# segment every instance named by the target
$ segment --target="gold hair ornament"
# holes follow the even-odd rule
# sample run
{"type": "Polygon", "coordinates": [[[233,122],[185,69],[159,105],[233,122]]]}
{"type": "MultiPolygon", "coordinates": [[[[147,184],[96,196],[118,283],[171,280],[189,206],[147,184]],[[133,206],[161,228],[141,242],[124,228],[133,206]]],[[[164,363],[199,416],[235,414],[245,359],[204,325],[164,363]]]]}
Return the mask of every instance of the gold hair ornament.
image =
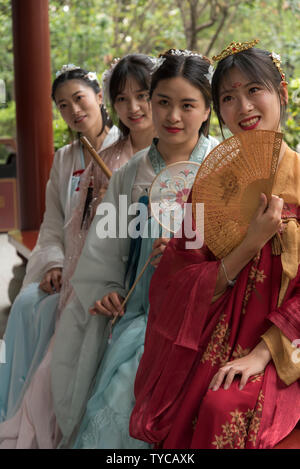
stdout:
{"type": "Polygon", "coordinates": [[[253,41],[245,42],[231,42],[227,47],[227,48],[222,51],[219,55],[211,57],[214,62],[218,62],[231,55],[237,54],[238,53],[249,49],[255,46],[259,41],[258,39],[254,39],[253,41]]]}
{"type": "Polygon", "coordinates": [[[281,57],[280,55],[275,53],[276,52],[272,52],[270,55],[270,58],[271,56],[273,62],[278,70],[281,76],[283,82],[284,80],[285,82],[285,74],[281,67],[281,57]]]}

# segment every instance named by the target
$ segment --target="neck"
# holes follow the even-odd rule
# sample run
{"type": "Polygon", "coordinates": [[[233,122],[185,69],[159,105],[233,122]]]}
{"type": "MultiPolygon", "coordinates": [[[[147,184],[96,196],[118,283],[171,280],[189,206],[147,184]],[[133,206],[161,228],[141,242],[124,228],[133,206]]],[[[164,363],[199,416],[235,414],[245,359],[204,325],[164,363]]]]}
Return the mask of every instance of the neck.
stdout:
{"type": "Polygon", "coordinates": [[[105,128],[101,134],[102,135],[98,135],[100,131],[99,128],[97,132],[88,132],[83,135],[89,140],[89,141],[96,151],[99,151],[103,143],[103,142],[109,131],[109,129],[110,128],[106,127],[105,128]]]}
{"type": "Polygon", "coordinates": [[[192,139],[188,143],[184,142],[183,144],[171,144],[160,139],[158,142],[157,147],[158,150],[167,165],[181,161],[188,161],[190,158],[190,156],[194,149],[198,141],[199,137],[198,135],[192,139]]]}
{"type": "Polygon", "coordinates": [[[133,151],[133,154],[145,148],[150,145],[151,145],[152,141],[155,136],[155,131],[154,127],[150,127],[150,128],[143,131],[135,132],[130,131],[130,139],[133,151]]]}

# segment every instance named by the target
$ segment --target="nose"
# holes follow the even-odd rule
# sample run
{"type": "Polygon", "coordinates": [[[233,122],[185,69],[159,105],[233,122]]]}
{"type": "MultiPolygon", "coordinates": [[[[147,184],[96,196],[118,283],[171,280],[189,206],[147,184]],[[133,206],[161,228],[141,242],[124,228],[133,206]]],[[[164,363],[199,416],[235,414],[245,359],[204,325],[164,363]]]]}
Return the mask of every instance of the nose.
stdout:
{"type": "Polygon", "coordinates": [[[76,103],[72,103],[71,109],[72,115],[75,115],[79,113],[80,111],[80,106],[76,103]]]}
{"type": "Polygon", "coordinates": [[[240,112],[243,113],[247,113],[253,110],[254,106],[251,100],[246,96],[244,96],[240,98],[240,104],[239,102],[240,108],[240,112]]]}
{"type": "Polygon", "coordinates": [[[180,112],[177,106],[169,106],[167,117],[167,119],[172,125],[180,120],[180,112]]]}
{"type": "Polygon", "coordinates": [[[134,98],[131,98],[128,102],[128,108],[129,112],[134,113],[138,111],[139,109],[139,105],[138,101],[134,98]]]}

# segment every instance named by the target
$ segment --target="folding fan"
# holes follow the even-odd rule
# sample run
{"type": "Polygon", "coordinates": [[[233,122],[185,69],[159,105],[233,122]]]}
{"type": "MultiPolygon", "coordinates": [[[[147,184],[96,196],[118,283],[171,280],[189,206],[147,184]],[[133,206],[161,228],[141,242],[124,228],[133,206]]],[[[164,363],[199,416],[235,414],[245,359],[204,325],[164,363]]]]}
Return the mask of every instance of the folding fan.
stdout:
{"type": "Polygon", "coordinates": [[[213,149],[201,165],[195,179],[192,196],[193,212],[196,222],[196,227],[200,230],[199,222],[197,218],[196,203],[204,203],[204,239],[206,244],[216,257],[221,258],[225,256],[240,243],[245,235],[250,222],[259,204],[259,199],[262,192],[266,194],[268,201],[271,196],[283,135],[277,132],[262,130],[242,132],[226,140],[213,149]]]}

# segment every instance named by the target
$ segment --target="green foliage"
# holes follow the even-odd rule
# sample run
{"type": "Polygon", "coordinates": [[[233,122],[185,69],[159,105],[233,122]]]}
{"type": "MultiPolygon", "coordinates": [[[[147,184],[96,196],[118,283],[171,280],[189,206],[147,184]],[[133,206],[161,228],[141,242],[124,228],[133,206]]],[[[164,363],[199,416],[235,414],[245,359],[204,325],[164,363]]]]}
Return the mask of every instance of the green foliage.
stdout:
{"type": "Polygon", "coordinates": [[[11,137],[15,138],[16,134],[16,128],[15,107],[15,103],[14,101],[10,101],[7,107],[1,108],[0,109],[0,137],[11,137]]]}
{"type": "MultiPolygon", "coordinates": [[[[202,0],[119,0],[49,0],[49,18],[50,22],[52,79],[63,64],[74,63],[92,71],[96,71],[99,77],[109,65],[114,57],[118,57],[131,52],[141,52],[155,55],[169,48],[187,48],[194,31],[198,51],[211,56],[219,52],[232,41],[247,41],[257,36],[260,40],[260,47],[277,52],[282,56],[283,66],[290,84],[290,96],[293,92],[295,80],[300,77],[300,9],[298,0],[222,0],[211,2],[202,0]],[[192,7],[197,14],[192,16],[192,7]]],[[[11,20],[11,0],[0,0],[0,34],[1,38],[0,59],[0,78],[5,80],[8,104],[13,100],[13,46],[11,20]]],[[[292,146],[299,142],[299,103],[294,103],[291,98],[286,130],[287,141],[292,146]]],[[[0,135],[14,132],[13,104],[9,104],[9,108],[0,111],[0,135]]],[[[55,113],[54,124],[54,140],[56,148],[70,140],[65,124],[55,113]]],[[[216,117],[212,115],[211,134],[220,135],[216,117]]]]}
{"type": "Polygon", "coordinates": [[[72,135],[70,130],[60,115],[60,113],[55,109],[54,108],[53,119],[53,131],[54,147],[55,151],[59,148],[69,143],[72,139],[72,135]]]}
{"type": "Polygon", "coordinates": [[[289,97],[288,118],[286,122],[285,135],[285,139],[289,146],[295,149],[300,143],[300,115],[299,111],[300,103],[300,78],[291,81],[289,85],[289,97]]]}

